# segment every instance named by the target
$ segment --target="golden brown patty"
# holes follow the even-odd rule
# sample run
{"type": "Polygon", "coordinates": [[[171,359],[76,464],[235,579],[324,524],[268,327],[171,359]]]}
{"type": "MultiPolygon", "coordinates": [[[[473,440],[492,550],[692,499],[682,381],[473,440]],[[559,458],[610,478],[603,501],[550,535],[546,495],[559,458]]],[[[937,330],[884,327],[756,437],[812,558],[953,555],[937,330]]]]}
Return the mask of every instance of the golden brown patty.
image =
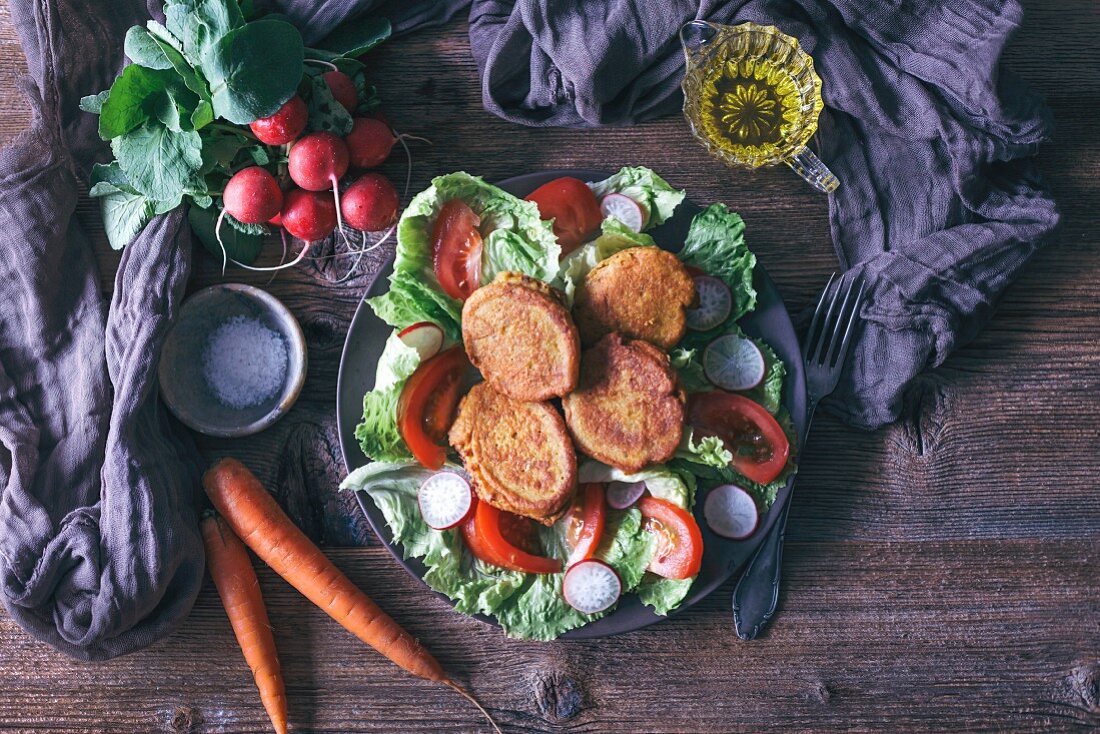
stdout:
{"type": "Polygon", "coordinates": [[[640,340],[625,340],[618,334],[609,334],[582,354],[580,378],[577,390],[563,399],[566,421],[580,451],[598,460],[627,472],[635,472],[652,463],[660,463],[672,457],[680,443],[684,420],[683,398],[667,356],[651,344],[640,340]]]}
{"type": "Polygon", "coordinates": [[[502,394],[485,383],[479,383],[463,398],[449,436],[450,442],[462,457],[479,498],[500,509],[533,518],[549,526],[558,518],[573,496],[576,486],[577,465],[575,451],[561,416],[549,403],[517,401],[502,394]]]}
{"type": "Polygon", "coordinates": [[[564,395],[575,387],[578,376],[580,343],[577,330],[568,311],[554,291],[545,283],[518,273],[501,273],[493,282],[475,291],[463,306],[462,325],[464,346],[471,361],[494,388],[512,398],[524,401],[539,401],[564,395]]]}
{"type": "Polygon", "coordinates": [[[682,263],[673,254],[655,247],[642,246],[624,250],[601,262],[589,272],[577,294],[574,315],[582,341],[586,346],[594,343],[607,333],[618,332],[630,338],[643,339],[667,350],[684,336],[685,328],[684,309],[692,304],[695,298],[694,284],[682,263]]]}

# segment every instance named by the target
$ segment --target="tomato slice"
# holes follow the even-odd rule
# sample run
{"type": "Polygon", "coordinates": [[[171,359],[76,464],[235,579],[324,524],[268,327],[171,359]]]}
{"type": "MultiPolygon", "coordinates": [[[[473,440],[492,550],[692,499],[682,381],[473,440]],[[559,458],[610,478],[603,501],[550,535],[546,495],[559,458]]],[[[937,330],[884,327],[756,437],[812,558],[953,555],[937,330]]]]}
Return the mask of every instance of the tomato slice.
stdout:
{"type": "Polygon", "coordinates": [[[434,225],[432,234],[433,264],[435,274],[444,292],[452,298],[463,301],[480,286],[483,243],[479,230],[480,218],[466,203],[459,199],[451,199],[443,205],[434,225]]]}
{"type": "Polygon", "coordinates": [[[476,530],[476,506],[481,503],[475,498],[475,509],[468,519],[462,523],[460,527],[466,546],[477,559],[492,565],[504,567],[505,560],[494,553],[480,537],[476,530]]]}
{"type": "Polygon", "coordinates": [[[658,540],[656,549],[647,570],[665,578],[674,579],[685,579],[696,575],[700,571],[703,548],[703,542],[700,529],[693,516],[682,508],[666,500],[645,495],[637,505],[643,516],[646,530],[657,534],[658,540]]]}
{"type": "Polygon", "coordinates": [[[581,180],[571,177],[563,177],[545,183],[525,198],[537,204],[542,220],[553,219],[553,230],[562,248],[562,255],[567,254],[578,247],[600,228],[603,218],[599,203],[589,187],[581,180]]]}
{"type": "MultiPolygon", "coordinates": [[[[476,530],[476,508],[481,502],[475,496],[473,510],[468,519],[460,525],[465,544],[476,558],[488,564],[524,572],[523,568],[512,566],[507,558],[499,554],[483,540],[476,530]]],[[[501,511],[499,520],[502,535],[515,546],[536,556],[538,552],[537,531],[534,527],[534,521],[511,513],[501,511]]]]}
{"type": "Polygon", "coordinates": [[[718,436],[733,455],[732,467],[747,478],[759,484],[767,484],[778,477],[786,465],[790,450],[789,441],[781,426],[765,408],[747,397],[719,390],[705,393],[695,393],[690,396],[687,407],[687,422],[695,429],[697,436],[718,436]]]}
{"type": "Polygon", "coordinates": [[[512,570],[539,574],[556,573],[562,571],[562,565],[560,560],[533,554],[516,546],[505,537],[502,531],[502,517],[511,514],[503,512],[484,501],[479,501],[475,511],[473,532],[478,536],[476,542],[486,555],[495,559],[485,561],[512,570]]]}
{"type": "Polygon", "coordinates": [[[407,381],[399,399],[397,412],[399,432],[415,458],[425,467],[436,470],[442,467],[446,457],[446,448],[441,444],[453,420],[462,384],[468,365],[466,355],[460,347],[455,346],[438,354],[419,365],[407,381]]]}
{"type": "Polygon", "coordinates": [[[567,521],[567,539],[572,549],[566,564],[570,566],[580,561],[593,557],[602,537],[606,518],[606,507],[603,484],[598,483],[583,484],[580,493],[574,503],[567,521]]]}

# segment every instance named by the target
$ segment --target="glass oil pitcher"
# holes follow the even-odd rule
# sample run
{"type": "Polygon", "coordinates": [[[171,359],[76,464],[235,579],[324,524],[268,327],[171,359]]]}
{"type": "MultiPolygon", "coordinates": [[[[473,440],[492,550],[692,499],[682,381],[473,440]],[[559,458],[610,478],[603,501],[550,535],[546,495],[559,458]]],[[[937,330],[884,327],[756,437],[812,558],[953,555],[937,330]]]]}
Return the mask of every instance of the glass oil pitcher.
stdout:
{"type": "Polygon", "coordinates": [[[828,194],[838,187],[839,180],[806,145],[816,131],[822,106],[821,81],[815,71],[812,58],[800,47],[797,39],[782,33],[775,27],[749,23],[727,26],[692,20],[681,28],[681,38],[687,62],[683,83],[685,115],[694,134],[711,154],[731,166],[751,169],[784,162],[818,190],[828,194]]]}

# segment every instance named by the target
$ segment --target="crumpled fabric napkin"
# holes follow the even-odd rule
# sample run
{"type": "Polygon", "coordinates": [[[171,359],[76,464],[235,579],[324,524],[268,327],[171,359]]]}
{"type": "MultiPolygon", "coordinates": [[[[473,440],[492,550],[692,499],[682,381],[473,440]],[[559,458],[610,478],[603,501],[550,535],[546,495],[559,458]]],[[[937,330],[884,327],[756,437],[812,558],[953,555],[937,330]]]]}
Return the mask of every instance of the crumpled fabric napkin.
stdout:
{"type": "MultiPolygon", "coordinates": [[[[0,354],[0,589],[7,612],[24,628],[68,654],[81,659],[107,659],[145,646],[171,631],[188,614],[202,582],[204,556],[196,513],[200,468],[191,440],[168,417],[158,397],[156,370],[161,344],[179,306],[190,270],[191,238],[181,211],[158,217],[124,250],[109,304],[101,293],[91,245],[74,216],[80,180],[86,181],[92,164],[109,156],[96,131],[97,119],[78,110],[79,97],[107,88],[124,64],[122,43],[126,30],[158,13],[160,4],[120,0],[13,0],[10,7],[28,62],[28,95],[35,117],[31,128],[0,153],[0,354]]],[[[274,8],[295,17],[308,42],[323,38],[345,19],[376,4],[368,1],[315,2],[276,3],[274,8]]],[[[403,3],[394,15],[396,30],[444,21],[456,10],[429,3],[403,3]]]]}
{"type": "MultiPolygon", "coordinates": [[[[678,110],[682,57],[675,33],[687,19],[769,22],[796,36],[816,58],[829,110],[822,120],[821,155],[843,182],[831,199],[832,229],[843,266],[873,281],[872,297],[863,310],[868,322],[832,407],[860,425],[875,426],[896,417],[901,396],[914,375],[974,335],[1001,293],[1055,226],[1058,213],[1028,160],[1049,133],[1049,114],[1021,84],[996,69],[1000,49],[1022,16],[1018,4],[996,0],[910,0],[885,6],[876,2],[621,0],[570,2],[475,0],[470,17],[471,46],[481,70],[484,104],[493,113],[522,124],[580,126],[633,123],[678,110]]],[[[188,613],[202,580],[203,556],[195,512],[199,467],[190,441],[167,417],[157,398],[156,358],[181,299],[189,269],[190,237],[180,212],[160,216],[124,251],[109,304],[102,295],[89,242],[73,216],[79,188],[93,163],[106,157],[93,117],[77,110],[80,96],[106,88],[121,68],[124,31],[158,11],[133,0],[12,0],[11,11],[28,59],[34,126],[0,154],[0,470],[0,592],[8,612],[35,636],[80,659],[104,659],[143,647],[173,630],[188,613]]],[[[445,21],[469,4],[458,1],[285,0],[268,4],[296,21],[308,42],[320,40],[345,19],[376,9],[392,18],[397,33],[445,21]]]]}
{"type": "Polygon", "coordinates": [[[997,64],[1006,41],[1022,20],[1022,9],[1015,0],[718,0],[615,0],[581,3],[522,0],[476,0],[471,15],[470,42],[481,72],[483,103],[494,114],[524,125],[584,127],[633,123],[680,110],[683,57],[677,31],[693,18],[731,25],[747,21],[778,26],[811,53],[822,81],[826,110],[820,123],[819,155],[842,182],[829,201],[833,241],[847,278],[862,274],[871,286],[862,311],[865,322],[837,391],[822,405],[859,427],[874,428],[897,419],[907,390],[920,371],[940,364],[954,348],[973,338],[990,315],[997,299],[1058,225],[1059,212],[1030,160],[1051,133],[1052,117],[1040,98],[997,64]]]}

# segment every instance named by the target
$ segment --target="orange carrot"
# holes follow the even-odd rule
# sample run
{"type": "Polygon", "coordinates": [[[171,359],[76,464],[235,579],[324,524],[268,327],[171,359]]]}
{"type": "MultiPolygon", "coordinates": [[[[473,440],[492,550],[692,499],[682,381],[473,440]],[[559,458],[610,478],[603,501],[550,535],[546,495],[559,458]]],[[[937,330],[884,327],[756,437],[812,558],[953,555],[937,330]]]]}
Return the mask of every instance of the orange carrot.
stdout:
{"type": "Polygon", "coordinates": [[[203,477],[203,485],[214,506],[231,528],[255,554],[296,589],[357,637],[409,672],[420,677],[452,687],[476,706],[499,733],[496,724],[471,695],[449,677],[435,658],[340,571],[289,518],[252,472],[237,460],[226,457],[212,466],[203,477]]]}
{"type": "Polygon", "coordinates": [[[264,706],[277,734],[287,734],[287,702],[284,683],[271,628],[257,578],[246,548],[221,517],[210,515],[202,521],[202,532],[207,558],[207,565],[246,661],[250,667],[264,706]]]}

